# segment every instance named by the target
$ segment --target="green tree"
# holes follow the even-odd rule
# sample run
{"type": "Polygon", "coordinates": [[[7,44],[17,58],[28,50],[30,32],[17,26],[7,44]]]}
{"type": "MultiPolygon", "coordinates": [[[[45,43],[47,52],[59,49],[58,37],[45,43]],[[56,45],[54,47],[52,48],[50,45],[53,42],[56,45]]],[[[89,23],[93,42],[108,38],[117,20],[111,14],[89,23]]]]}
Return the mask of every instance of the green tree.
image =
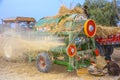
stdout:
{"type": "Polygon", "coordinates": [[[117,1],[119,4],[119,1],[113,0],[113,2],[115,9],[118,19],[120,20],[120,7],[118,7],[120,4],[117,5],[117,1]]]}
{"type": "Polygon", "coordinates": [[[88,6],[88,10],[89,18],[90,18],[96,21],[97,24],[105,25],[110,26],[111,25],[113,25],[111,26],[116,25],[116,15],[114,7],[114,4],[111,2],[106,1],[108,0],[85,0],[85,1],[84,5],[88,6]]]}

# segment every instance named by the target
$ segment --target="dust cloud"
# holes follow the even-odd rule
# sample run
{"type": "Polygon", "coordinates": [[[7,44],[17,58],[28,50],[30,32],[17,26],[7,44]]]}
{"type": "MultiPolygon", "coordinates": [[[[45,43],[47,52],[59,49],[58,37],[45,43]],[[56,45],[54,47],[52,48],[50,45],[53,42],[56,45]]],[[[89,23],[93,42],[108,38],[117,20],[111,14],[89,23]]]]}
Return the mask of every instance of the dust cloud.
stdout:
{"type": "Polygon", "coordinates": [[[27,55],[31,55],[34,56],[39,53],[37,52],[45,51],[49,51],[49,49],[59,46],[64,45],[63,40],[56,36],[48,33],[46,32],[30,31],[21,30],[17,31],[12,29],[8,29],[6,30],[2,33],[0,35],[0,45],[1,43],[0,47],[1,51],[0,49],[0,56],[3,56],[5,59],[10,60],[23,60],[27,57],[29,56],[27,55]]]}

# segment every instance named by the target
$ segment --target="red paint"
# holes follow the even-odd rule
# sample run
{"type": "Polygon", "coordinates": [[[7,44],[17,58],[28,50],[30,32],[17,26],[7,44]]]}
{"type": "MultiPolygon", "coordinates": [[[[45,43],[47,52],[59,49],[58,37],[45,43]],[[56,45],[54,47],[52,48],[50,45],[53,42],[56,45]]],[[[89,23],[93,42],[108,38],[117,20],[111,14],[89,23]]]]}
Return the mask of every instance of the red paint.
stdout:
{"type": "Polygon", "coordinates": [[[104,38],[102,37],[95,37],[96,42],[97,42],[102,45],[106,45],[115,44],[120,44],[120,33],[115,35],[110,35],[104,38]]]}
{"type": "Polygon", "coordinates": [[[70,44],[67,49],[67,52],[68,56],[72,57],[76,55],[77,50],[75,44],[70,44]]]}
{"type": "Polygon", "coordinates": [[[93,36],[94,35],[96,31],[95,32],[96,27],[95,23],[91,20],[89,22],[88,20],[87,27],[87,31],[89,36],[93,36]],[[90,31],[89,28],[91,24],[93,27],[93,31],[90,31]]]}
{"type": "Polygon", "coordinates": [[[96,56],[99,56],[99,50],[97,49],[95,49],[94,52],[96,56]]]}

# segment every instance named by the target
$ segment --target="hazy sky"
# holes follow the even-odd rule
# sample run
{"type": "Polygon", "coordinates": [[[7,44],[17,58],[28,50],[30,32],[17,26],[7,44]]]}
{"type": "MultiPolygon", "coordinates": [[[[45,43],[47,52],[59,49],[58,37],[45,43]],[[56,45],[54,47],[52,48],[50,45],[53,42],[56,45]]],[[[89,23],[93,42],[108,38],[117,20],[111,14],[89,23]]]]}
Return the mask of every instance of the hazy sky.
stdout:
{"type": "Polygon", "coordinates": [[[0,0],[0,19],[3,18],[3,19],[9,17],[24,16],[29,17],[33,17],[37,20],[45,16],[49,16],[56,15],[58,12],[59,8],[62,4],[63,2],[66,6],[70,7],[70,3],[74,1],[73,5],[74,5],[79,2],[81,4],[83,4],[84,0],[0,0]]]}

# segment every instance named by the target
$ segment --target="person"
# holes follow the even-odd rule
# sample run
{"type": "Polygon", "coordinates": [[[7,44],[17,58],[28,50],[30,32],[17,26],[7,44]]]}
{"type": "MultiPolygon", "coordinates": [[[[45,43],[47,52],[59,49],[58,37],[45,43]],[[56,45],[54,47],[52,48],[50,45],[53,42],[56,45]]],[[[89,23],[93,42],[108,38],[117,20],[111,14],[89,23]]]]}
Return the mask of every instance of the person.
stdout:
{"type": "Polygon", "coordinates": [[[85,5],[83,9],[84,10],[84,14],[88,17],[86,18],[89,18],[89,15],[87,10],[88,8],[89,7],[85,5]]]}
{"type": "Polygon", "coordinates": [[[105,59],[107,63],[103,68],[103,70],[107,68],[108,72],[109,75],[114,76],[119,76],[120,74],[120,68],[118,64],[113,61],[112,61],[110,56],[106,56],[105,59]]]}

